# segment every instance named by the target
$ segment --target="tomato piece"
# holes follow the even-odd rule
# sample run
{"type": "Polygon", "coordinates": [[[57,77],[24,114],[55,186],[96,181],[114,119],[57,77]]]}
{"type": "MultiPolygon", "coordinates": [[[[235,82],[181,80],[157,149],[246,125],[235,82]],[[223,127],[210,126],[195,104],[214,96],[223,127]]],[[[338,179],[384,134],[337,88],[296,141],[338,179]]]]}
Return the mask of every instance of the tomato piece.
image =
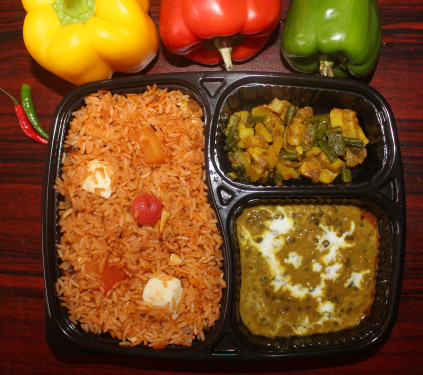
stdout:
{"type": "Polygon", "coordinates": [[[100,282],[104,288],[106,293],[109,290],[117,283],[126,279],[127,278],[127,274],[125,273],[123,269],[117,268],[111,266],[106,262],[104,266],[103,271],[100,278],[100,282]]]}
{"type": "Polygon", "coordinates": [[[158,221],[161,216],[162,210],[162,204],[160,200],[153,195],[143,194],[134,198],[131,208],[131,212],[135,220],[141,225],[154,225],[158,221]]]}
{"type": "Polygon", "coordinates": [[[144,154],[145,159],[150,163],[157,163],[159,164],[164,162],[165,155],[163,149],[163,142],[156,133],[151,127],[146,127],[142,132],[140,141],[142,150],[144,154]]]}
{"type": "Polygon", "coordinates": [[[110,266],[107,260],[102,270],[101,269],[100,258],[95,258],[86,264],[85,269],[87,273],[95,274],[99,276],[98,280],[105,289],[105,293],[113,287],[116,283],[121,281],[127,278],[127,275],[124,270],[110,266]]]}
{"type": "Polygon", "coordinates": [[[99,260],[98,258],[95,258],[85,264],[85,270],[88,274],[89,273],[101,274],[101,269],[100,265],[99,260]]]}

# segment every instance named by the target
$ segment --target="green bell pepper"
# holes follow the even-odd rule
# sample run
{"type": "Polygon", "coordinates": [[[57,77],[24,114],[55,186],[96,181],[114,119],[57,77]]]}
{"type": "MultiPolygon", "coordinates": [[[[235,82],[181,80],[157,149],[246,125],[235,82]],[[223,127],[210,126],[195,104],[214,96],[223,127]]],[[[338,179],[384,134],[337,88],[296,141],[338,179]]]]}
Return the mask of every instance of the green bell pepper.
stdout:
{"type": "Polygon", "coordinates": [[[364,77],[372,72],[377,62],[382,42],[382,32],[379,17],[378,0],[291,0],[282,34],[281,45],[282,54],[294,70],[307,73],[319,72],[323,75],[341,77],[349,76],[364,77]]]}

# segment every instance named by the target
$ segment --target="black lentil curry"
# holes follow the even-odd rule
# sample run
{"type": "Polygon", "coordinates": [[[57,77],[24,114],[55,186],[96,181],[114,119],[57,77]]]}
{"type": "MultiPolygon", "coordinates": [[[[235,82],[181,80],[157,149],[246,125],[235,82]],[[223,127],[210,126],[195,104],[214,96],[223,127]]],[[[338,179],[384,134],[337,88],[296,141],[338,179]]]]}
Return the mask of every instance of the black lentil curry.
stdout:
{"type": "Polygon", "coordinates": [[[238,218],[236,224],[237,239],[240,251],[241,272],[240,313],[243,322],[253,334],[269,337],[284,337],[332,332],[356,326],[369,313],[373,301],[378,254],[378,239],[377,220],[374,215],[356,206],[346,205],[303,205],[274,205],[258,206],[246,208],[238,218]]]}

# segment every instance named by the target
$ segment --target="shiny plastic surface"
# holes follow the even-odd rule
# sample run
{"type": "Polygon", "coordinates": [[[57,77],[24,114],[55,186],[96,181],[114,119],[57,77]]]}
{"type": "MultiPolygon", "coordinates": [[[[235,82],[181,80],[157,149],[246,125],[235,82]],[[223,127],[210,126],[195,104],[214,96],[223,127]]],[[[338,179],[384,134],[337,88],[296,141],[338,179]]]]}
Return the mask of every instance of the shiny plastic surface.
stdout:
{"type": "Polygon", "coordinates": [[[66,96],[57,108],[52,125],[53,132],[49,143],[43,197],[43,255],[46,298],[46,338],[53,350],[60,353],[72,350],[84,353],[95,353],[171,359],[189,361],[242,361],[269,360],[349,353],[371,348],[385,338],[395,321],[401,285],[405,240],[405,206],[402,168],[394,118],[388,104],[380,94],[370,87],[357,81],[291,74],[230,72],[188,73],[155,75],[97,82],[78,87],[66,96]],[[108,335],[99,336],[86,333],[69,321],[66,310],[61,306],[56,294],[54,285],[59,273],[58,260],[55,245],[60,235],[57,223],[57,203],[61,198],[54,190],[54,181],[59,174],[63,142],[72,112],[83,104],[84,97],[97,90],[106,89],[117,93],[141,92],[153,84],[163,88],[178,89],[196,99],[204,109],[206,170],[211,202],[217,212],[224,239],[224,273],[227,287],[224,291],[220,320],[207,332],[205,342],[195,342],[190,348],[174,346],[156,350],[141,346],[133,347],[122,347],[108,335]],[[380,235],[380,256],[376,284],[375,300],[370,315],[355,328],[331,334],[272,340],[250,335],[238,317],[239,271],[236,243],[234,239],[234,219],[243,206],[257,201],[284,203],[307,202],[352,203],[366,208],[377,215],[380,235]],[[369,140],[368,155],[364,164],[354,169],[352,184],[344,184],[337,179],[330,186],[320,185],[305,179],[287,181],[284,186],[248,184],[233,181],[226,177],[230,164],[223,151],[224,137],[219,130],[221,113],[244,109],[271,102],[274,97],[288,100],[299,106],[309,105],[318,113],[323,113],[336,106],[355,110],[369,140]]]}

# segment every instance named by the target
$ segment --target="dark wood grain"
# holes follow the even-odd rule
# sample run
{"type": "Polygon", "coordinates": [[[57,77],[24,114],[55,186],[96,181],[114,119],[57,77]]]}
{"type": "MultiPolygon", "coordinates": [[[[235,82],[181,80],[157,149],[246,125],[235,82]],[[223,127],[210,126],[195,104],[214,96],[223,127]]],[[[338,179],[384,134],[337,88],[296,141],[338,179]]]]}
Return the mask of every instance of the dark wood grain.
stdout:
{"type": "MultiPolygon", "coordinates": [[[[422,0],[379,0],[383,31],[383,46],[376,71],[367,82],[386,98],[395,116],[403,163],[406,194],[407,232],[403,284],[397,320],[387,340],[371,352],[353,356],[297,361],[293,360],[267,363],[244,364],[218,363],[201,364],[85,355],[56,355],[47,345],[44,333],[44,291],[41,249],[41,199],[46,147],[31,141],[20,130],[10,101],[4,96],[0,97],[0,327],[0,374],[69,374],[118,374],[225,373],[265,373],[356,374],[417,374],[423,371],[421,355],[423,348],[423,157],[423,7],[422,0]]],[[[2,0],[0,4],[0,86],[18,97],[21,84],[28,83],[32,87],[38,115],[45,128],[49,129],[55,108],[66,93],[74,87],[43,69],[28,55],[23,42],[22,29],[25,12],[20,2],[15,0],[2,0]]],[[[280,29],[278,29],[264,50],[254,58],[235,67],[240,70],[253,71],[289,72],[280,55],[280,29]]],[[[202,66],[171,54],[161,48],[158,57],[142,74],[173,72],[221,70],[220,66],[202,66]]],[[[151,0],[151,15],[157,26],[159,15],[159,0],[151,0]]],[[[289,0],[283,0],[282,27],[286,14],[289,0]]]]}

